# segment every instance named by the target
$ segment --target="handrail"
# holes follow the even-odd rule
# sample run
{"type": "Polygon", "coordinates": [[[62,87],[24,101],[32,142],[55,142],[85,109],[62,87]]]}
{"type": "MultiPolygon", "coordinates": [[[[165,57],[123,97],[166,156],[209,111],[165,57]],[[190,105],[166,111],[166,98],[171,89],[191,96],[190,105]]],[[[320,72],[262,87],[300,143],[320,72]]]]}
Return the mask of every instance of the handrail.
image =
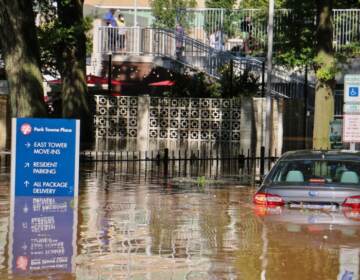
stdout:
{"type": "MultiPolygon", "coordinates": [[[[238,57],[229,52],[215,49],[208,45],[185,34],[179,33],[173,30],[158,28],[151,28],[129,27],[124,28],[108,27],[103,26],[99,28],[99,37],[106,40],[103,42],[99,42],[99,51],[104,54],[110,52],[121,55],[145,55],[157,57],[164,57],[193,69],[204,72],[208,75],[218,79],[221,77],[220,68],[225,64],[233,62],[234,72],[241,72],[249,70],[262,77],[262,72],[265,71],[264,75],[265,81],[267,77],[266,73],[267,67],[264,68],[262,60],[251,57],[238,57]],[[120,30],[125,37],[122,37],[117,35],[120,30]]],[[[274,67],[271,78],[272,82],[272,93],[278,92],[277,96],[289,95],[289,93],[280,92],[288,90],[275,87],[279,83],[294,83],[301,87],[305,86],[304,78],[294,73],[292,74],[278,67],[274,67]]],[[[313,87],[312,83],[308,83],[309,87],[313,87]]]]}

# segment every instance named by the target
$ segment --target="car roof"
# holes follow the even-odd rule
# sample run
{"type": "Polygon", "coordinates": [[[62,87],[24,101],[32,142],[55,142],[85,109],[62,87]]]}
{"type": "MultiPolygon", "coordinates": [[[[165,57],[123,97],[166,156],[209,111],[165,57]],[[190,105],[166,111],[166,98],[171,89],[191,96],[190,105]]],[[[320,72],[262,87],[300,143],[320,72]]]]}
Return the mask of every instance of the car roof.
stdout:
{"type": "Polygon", "coordinates": [[[353,161],[360,161],[360,152],[356,151],[342,150],[299,150],[295,151],[290,151],[285,153],[281,156],[280,160],[287,160],[285,161],[292,160],[335,160],[340,161],[338,160],[353,161]]]}

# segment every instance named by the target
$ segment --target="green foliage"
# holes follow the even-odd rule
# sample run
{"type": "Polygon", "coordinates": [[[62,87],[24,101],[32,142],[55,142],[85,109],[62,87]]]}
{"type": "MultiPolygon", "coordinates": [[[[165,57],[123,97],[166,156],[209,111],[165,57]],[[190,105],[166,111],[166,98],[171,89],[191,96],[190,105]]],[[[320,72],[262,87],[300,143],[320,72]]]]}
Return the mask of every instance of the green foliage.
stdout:
{"type": "Polygon", "coordinates": [[[180,74],[175,74],[175,84],[172,90],[172,95],[179,97],[188,97],[211,98],[229,98],[241,96],[253,96],[258,93],[260,85],[259,80],[259,76],[247,69],[240,73],[236,73],[236,71],[231,72],[230,64],[225,64],[221,70],[222,77],[219,81],[201,72],[188,74],[186,72],[184,75],[180,74]]]}
{"type": "MultiPolygon", "coordinates": [[[[240,2],[240,7],[243,8],[254,8],[267,9],[268,7],[268,0],[244,0],[240,2]]],[[[283,8],[284,4],[285,1],[286,3],[286,0],[275,0],[275,7],[278,8],[283,8]]]]}
{"type": "Polygon", "coordinates": [[[186,29],[188,28],[191,21],[192,21],[193,15],[189,13],[183,11],[188,8],[192,8],[196,7],[196,0],[153,0],[149,3],[152,9],[152,13],[155,17],[154,26],[162,28],[174,28],[177,22],[186,29]]]}
{"type": "Polygon", "coordinates": [[[201,176],[197,177],[197,186],[200,188],[204,188],[206,184],[206,180],[205,176],[201,176]]]}
{"type": "Polygon", "coordinates": [[[173,88],[173,95],[180,97],[203,97],[201,98],[209,97],[214,98],[221,97],[221,86],[219,82],[205,74],[201,72],[195,73],[190,74],[186,73],[184,75],[180,74],[175,74],[175,84],[173,88]]]}
{"type": "Polygon", "coordinates": [[[231,64],[227,64],[223,66],[221,71],[222,75],[221,79],[222,91],[222,97],[227,98],[242,96],[253,96],[257,94],[259,90],[260,85],[259,81],[260,77],[254,73],[249,70],[251,69],[245,69],[243,72],[239,73],[231,69],[231,64]]]}
{"type": "MultiPolygon", "coordinates": [[[[314,61],[316,54],[316,26],[314,23],[315,14],[316,10],[315,1],[305,0],[307,1],[289,0],[280,0],[275,2],[275,8],[281,8],[288,9],[287,15],[281,17],[281,21],[275,22],[274,43],[274,58],[277,64],[281,64],[290,67],[300,67],[306,65],[314,65],[314,61]]],[[[244,0],[240,6],[244,8],[258,8],[263,9],[267,14],[268,4],[268,0],[244,0]]],[[[360,0],[333,0],[333,8],[360,8],[360,0]]],[[[340,51],[344,53],[343,57],[354,57],[359,55],[359,44],[354,43],[346,46],[340,51]]],[[[327,69],[319,73],[324,78],[332,72],[327,69]]],[[[344,14],[340,20],[344,22],[348,15],[344,14]]],[[[266,17],[266,13],[262,16],[266,17]]]]}
{"type": "Polygon", "coordinates": [[[348,44],[342,47],[341,50],[338,55],[338,59],[344,61],[349,58],[353,58],[360,57],[360,42],[353,42],[355,43],[348,44]]]}
{"type": "MultiPolygon", "coordinates": [[[[333,7],[336,8],[341,9],[360,8],[360,0],[333,0],[333,7]]],[[[243,8],[267,8],[268,6],[268,0],[244,0],[240,2],[240,6],[243,8]]],[[[278,8],[284,8],[288,7],[290,1],[288,0],[275,0],[275,7],[278,8]]],[[[298,4],[314,3],[314,1],[306,0],[304,1],[297,1],[298,4]]]]}
{"type": "Polygon", "coordinates": [[[40,16],[40,23],[37,32],[40,45],[41,63],[43,73],[47,74],[49,73],[54,75],[57,73],[62,71],[62,58],[61,58],[63,47],[65,46],[69,47],[76,46],[76,42],[79,34],[85,31],[86,37],[86,51],[87,55],[90,55],[92,51],[92,35],[91,33],[93,18],[88,16],[83,18],[81,24],[67,28],[60,23],[58,19],[56,6],[52,4],[56,1],[50,0],[41,0],[37,2],[36,9],[40,16]]]}
{"type": "Polygon", "coordinates": [[[211,8],[217,8],[232,9],[234,6],[236,2],[235,0],[206,0],[205,3],[206,7],[211,8]]]}
{"type": "Polygon", "coordinates": [[[213,8],[224,9],[224,16],[222,20],[222,22],[220,22],[221,20],[217,13],[206,13],[205,16],[205,29],[208,34],[210,34],[217,31],[218,30],[214,30],[214,26],[221,26],[222,24],[222,30],[225,34],[229,35],[233,35],[233,30],[231,27],[231,25],[234,19],[233,18],[233,14],[232,10],[237,2],[234,0],[205,0],[205,4],[207,8],[213,8]]]}
{"type": "Polygon", "coordinates": [[[323,52],[321,52],[314,58],[314,62],[315,62],[317,66],[316,75],[317,79],[323,82],[327,82],[332,80],[336,77],[335,76],[338,71],[339,70],[337,66],[336,59],[331,55],[327,54],[323,52]]]}
{"type": "Polygon", "coordinates": [[[333,6],[334,4],[333,8],[340,9],[360,8],[360,0],[332,0],[334,1],[333,6]]]}
{"type": "Polygon", "coordinates": [[[281,26],[276,29],[274,41],[274,54],[276,63],[292,67],[302,66],[311,63],[311,62],[315,55],[315,30],[316,26],[314,24],[315,13],[313,4],[308,1],[287,0],[284,4],[287,9],[289,9],[286,14],[283,14],[282,19],[281,26]]]}

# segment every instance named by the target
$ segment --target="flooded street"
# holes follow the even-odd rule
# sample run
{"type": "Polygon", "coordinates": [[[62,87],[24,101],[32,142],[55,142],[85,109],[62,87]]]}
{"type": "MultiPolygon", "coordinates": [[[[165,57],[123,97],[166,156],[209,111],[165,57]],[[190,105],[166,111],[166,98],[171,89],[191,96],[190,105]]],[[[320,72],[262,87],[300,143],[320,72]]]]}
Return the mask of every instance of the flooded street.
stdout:
{"type": "Polygon", "coordinates": [[[229,170],[209,175],[198,171],[183,178],[181,170],[172,172],[170,178],[165,178],[159,170],[148,172],[138,171],[135,167],[103,166],[87,164],[81,167],[79,201],[15,201],[15,213],[11,219],[10,190],[10,176],[8,168],[2,168],[0,174],[0,279],[154,279],[355,279],[359,279],[360,215],[355,212],[330,212],[273,208],[254,208],[251,200],[256,188],[238,182],[238,174],[230,174],[229,170]],[[63,205],[71,205],[72,212],[62,219],[59,228],[47,228],[47,233],[53,232],[52,239],[48,238],[38,251],[23,247],[21,231],[27,226],[16,221],[23,218],[19,213],[30,215],[31,231],[36,231],[41,225],[34,226],[35,217],[38,209],[64,209],[63,205]],[[46,265],[46,257],[57,253],[67,255],[66,251],[71,252],[70,263],[56,268],[46,265]],[[64,238],[60,252],[42,249],[58,238],[64,238]],[[24,252],[30,250],[29,258],[24,257],[24,252]]]}

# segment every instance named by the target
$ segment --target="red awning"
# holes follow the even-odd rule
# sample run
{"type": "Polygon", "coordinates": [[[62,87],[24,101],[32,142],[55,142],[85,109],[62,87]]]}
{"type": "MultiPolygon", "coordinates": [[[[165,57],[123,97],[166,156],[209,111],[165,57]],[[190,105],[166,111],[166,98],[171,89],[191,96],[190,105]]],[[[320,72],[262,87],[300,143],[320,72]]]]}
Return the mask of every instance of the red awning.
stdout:
{"type": "Polygon", "coordinates": [[[165,81],[154,82],[149,84],[149,86],[171,86],[175,85],[175,82],[170,80],[163,80],[165,81]]]}
{"type": "MultiPolygon", "coordinates": [[[[101,77],[93,75],[88,75],[87,74],[86,79],[87,84],[97,84],[104,85],[108,84],[108,79],[105,77],[101,77]]],[[[117,80],[112,79],[111,82],[112,85],[121,85],[128,84],[117,80]]],[[[53,84],[54,85],[63,83],[61,79],[57,79],[55,80],[48,81],[49,84],[53,84]]]]}
{"type": "Polygon", "coordinates": [[[62,80],[60,79],[57,79],[53,80],[47,82],[50,84],[55,84],[53,85],[57,84],[61,84],[62,82],[62,80]]]}
{"type": "MultiPolygon", "coordinates": [[[[93,75],[87,75],[87,84],[108,84],[108,78],[104,77],[101,77],[93,75]]],[[[120,81],[112,79],[111,82],[112,85],[123,85],[124,83],[120,81]]]]}

